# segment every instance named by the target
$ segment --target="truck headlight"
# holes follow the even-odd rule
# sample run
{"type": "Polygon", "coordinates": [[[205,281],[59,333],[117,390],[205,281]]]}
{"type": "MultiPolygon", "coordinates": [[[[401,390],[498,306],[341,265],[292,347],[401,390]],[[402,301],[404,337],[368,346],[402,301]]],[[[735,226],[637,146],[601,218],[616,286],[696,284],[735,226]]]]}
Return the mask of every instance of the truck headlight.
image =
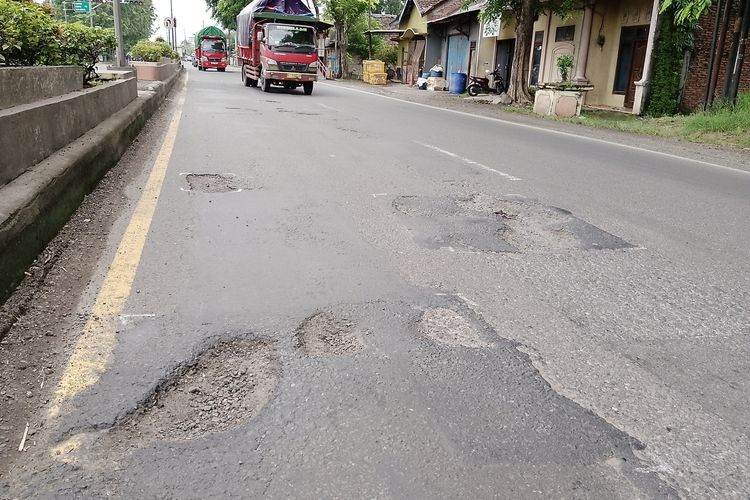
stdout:
{"type": "Polygon", "coordinates": [[[225,63],[227,59],[224,57],[222,58],[221,58],[220,62],[225,63]]]}
{"type": "Polygon", "coordinates": [[[278,71],[278,62],[272,59],[266,59],[266,69],[270,70],[271,71],[278,71]]]}
{"type": "Polygon", "coordinates": [[[313,62],[308,65],[308,71],[313,72],[317,72],[318,66],[318,65],[317,61],[313,62]]]}
{"type": "Polygon", "coordinates": [[[202,56],[201,59],[202,62],[208,62],[208,58],[206,56],[202,56]]]}

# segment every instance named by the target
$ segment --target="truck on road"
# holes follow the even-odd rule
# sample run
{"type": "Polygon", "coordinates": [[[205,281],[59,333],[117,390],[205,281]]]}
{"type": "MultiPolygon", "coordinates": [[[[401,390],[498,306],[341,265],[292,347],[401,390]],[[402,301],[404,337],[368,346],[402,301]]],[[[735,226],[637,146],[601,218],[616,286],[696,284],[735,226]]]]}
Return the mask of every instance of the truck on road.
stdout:
{"type": "Polygon", "coordinates": [[[195,62],[199,70],[204,71],[209,68],[214,68],[220,72],[225,72],[228,62],[226,36],[222,30],[214,26],[207,26],[195,34],[195,62]]]}
{"type": "Polygon", "coordinates": [[[316,18],[301,0],[256,0],[243,9],[237,17],[237,36],[238,58],[241,69],[241,78],[245,86],[254,87],[259,86],[265,92],[269,92],[272,85],[293,89],[302,86],[306,96],[312,94],[318,71],[318,51],[317,47],[318,33],[332,26],[316,18]]]}

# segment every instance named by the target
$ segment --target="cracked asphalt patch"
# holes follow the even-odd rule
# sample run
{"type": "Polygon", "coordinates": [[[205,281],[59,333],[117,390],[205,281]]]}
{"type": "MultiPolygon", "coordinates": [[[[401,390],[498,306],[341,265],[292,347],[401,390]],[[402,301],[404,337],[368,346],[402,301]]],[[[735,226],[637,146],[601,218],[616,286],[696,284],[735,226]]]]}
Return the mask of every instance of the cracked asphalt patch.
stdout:
{"type": "Polygon", "coordinates": [[[498,253],[546,253],[610,249],[631,248],[631,244],[577,217],[567,210],[548,206],[529,200],[506,199],[482,194],[476,194],[467,198],[400,196],[393,201],[394,210],[406,216],[403,221],[414,232],[417,243],[427,248],[462,248],[470,250],[498,253]]]}

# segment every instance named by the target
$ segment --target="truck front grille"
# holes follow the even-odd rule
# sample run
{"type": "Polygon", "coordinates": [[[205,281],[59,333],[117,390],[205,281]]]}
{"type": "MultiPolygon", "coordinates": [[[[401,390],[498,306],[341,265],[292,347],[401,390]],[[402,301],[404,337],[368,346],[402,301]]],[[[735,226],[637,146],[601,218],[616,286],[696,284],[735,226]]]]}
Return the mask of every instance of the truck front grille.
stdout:
{"type": "Polygon", "coordinates": [[[303,63],[279,63],[279,68],[281,71],[296,72],[306,72],[308,65],[303,63]]]}

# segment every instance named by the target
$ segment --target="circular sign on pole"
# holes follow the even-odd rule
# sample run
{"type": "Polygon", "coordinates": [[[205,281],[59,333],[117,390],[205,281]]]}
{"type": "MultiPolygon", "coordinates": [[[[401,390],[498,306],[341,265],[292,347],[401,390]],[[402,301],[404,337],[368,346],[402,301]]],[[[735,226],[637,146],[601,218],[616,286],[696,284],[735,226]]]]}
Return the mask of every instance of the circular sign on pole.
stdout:
{"type": "Polygon", "coordinates": [[[166,17],[168,18],[165,18],[163,23],[165,28],[170,29],[173,27],[173,19],[170,17],[166,17]]]}

